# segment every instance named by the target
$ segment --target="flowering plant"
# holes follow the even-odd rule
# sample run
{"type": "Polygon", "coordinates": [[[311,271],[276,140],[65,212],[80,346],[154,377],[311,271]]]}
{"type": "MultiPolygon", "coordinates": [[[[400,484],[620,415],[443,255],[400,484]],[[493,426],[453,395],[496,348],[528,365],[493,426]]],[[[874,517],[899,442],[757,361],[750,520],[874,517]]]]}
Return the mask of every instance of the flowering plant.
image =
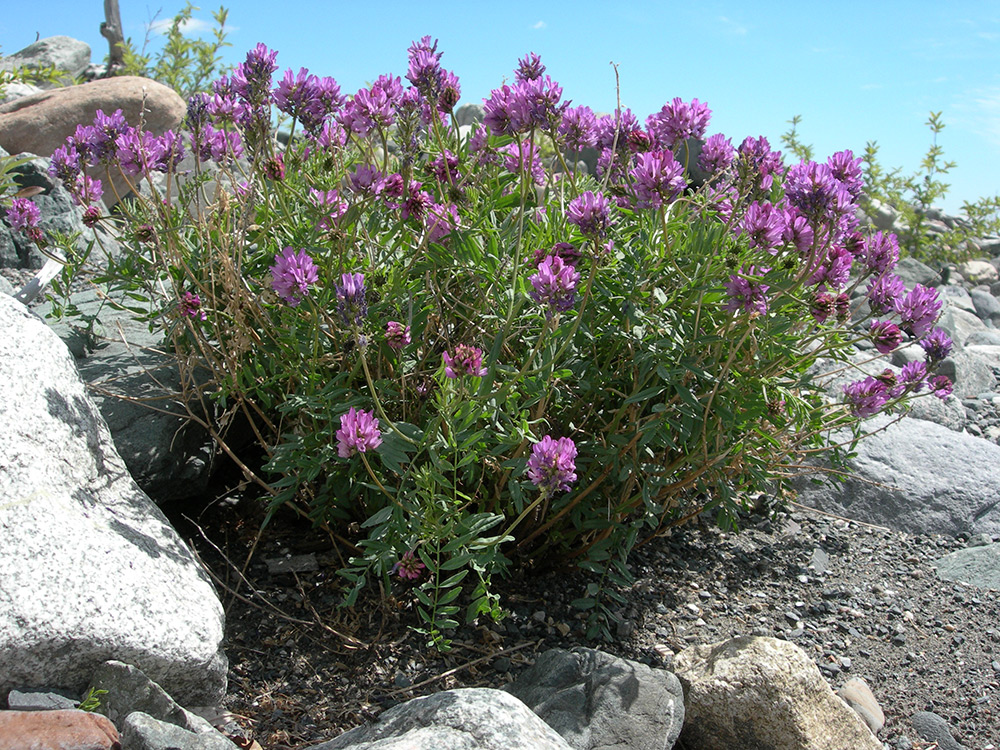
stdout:
{"type": "Polygon", "coordinates": [[[536,55],[522,59],[513,82],[490,93],[482,123],[459,128],[453,115],[461,87],[429,36],[411,46],[406,80],[386,74],[348,98],[333,79],[288,70],[275,85],[276,53],[259,44],[233,72],[190,100],[186,134],[140,134],[113,113],[82,129],[53,156],[52,168],[80,201],[108,222],[80,170],[116,171],[142,199],[125,205],[120,233],[132,250],[111,261],[104,279],[149,302],[148,317],[169,336],[187,373],[204,364],[214,375],[209,391],[225,414],[208,426],[231,455],[222,428],[236,411],[246,416],[267,459],[253,474],[272,513],[290,502],[337,531],[353,553],[343,571],[351,604],[372,577],[409,586],[430,641],[444,647],[467,576],[474,576],[465,616],[499,615],[490,576],[569,561],[603,576],[576,604],[591,611],[591,632],[607,631],[618,585],[628,581],[626,555],[636,544],[707,511],[730,526],[758,492],[775,490],[805,454],[829,448],[827,433],[881,410],[896,408],[918,393],[948,391],[932,372],[951,344],[933,324],[940,306],[932,289],[905,290],[893,271],[899,251],[892,235],[863,236],[855,216],[862,185],[860,162],[848,152],[788,166],[761,136],[735,145],[722,134],[707,135],[711,112],[703,102],[674,99],[642,124],[628,109],[598,117],[586,107],[571,107],[536,55]],[[831,399],[818,366],[824,361],[851,368],[856,343],[881,356],[912,339],[922,341],[928,360],[902,372],[862,377],[831,399]],[[597,176],[570,167],[585,147],[599,150],[597,176]],[[286,128],[282,146],[272,136],[272,116],[286,128]]]}

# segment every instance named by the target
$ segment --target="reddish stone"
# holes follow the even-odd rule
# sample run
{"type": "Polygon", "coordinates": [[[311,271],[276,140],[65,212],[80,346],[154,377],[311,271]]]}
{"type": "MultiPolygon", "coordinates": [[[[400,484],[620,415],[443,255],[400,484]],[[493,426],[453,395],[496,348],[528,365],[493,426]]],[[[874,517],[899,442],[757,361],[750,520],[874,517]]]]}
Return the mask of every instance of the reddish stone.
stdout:
{"type": "Polygon", "coordinates": [[[0,711],[0,750],[121,750],[119,734],[113,724],[104,716],[75,709],[45,711],[0,711]]]}

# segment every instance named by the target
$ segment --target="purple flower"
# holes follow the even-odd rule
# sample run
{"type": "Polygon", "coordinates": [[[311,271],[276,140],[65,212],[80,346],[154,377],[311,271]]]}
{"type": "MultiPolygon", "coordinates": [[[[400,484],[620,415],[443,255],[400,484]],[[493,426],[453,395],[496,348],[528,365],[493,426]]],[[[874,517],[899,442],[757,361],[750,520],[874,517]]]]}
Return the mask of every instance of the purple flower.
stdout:
{"type": "Polygon", "coordinates": [[[379,420],[369,411],[358,411],[352,406],[347,413],[341,416],[340,428],[336,433],[338,444],[338,455],[342,458],[349,458],[359,452],[363,453],[376,448],[381,444],[382,440],[379,428],[379,420]]]}
{"type": "Polygon", "coordinates": [[[802,255],[808,254],[814,243],[815,234],[806,217],[793,207],[788,207],[785,211],[785,229],[783,233],[782,240],[795,246],[796,250],[802,255]]]}
{"type": "Polygon", "coordinates": [[[885,234],[881,231],[876,233],[860,244],[860,255],[868,271],[874,274],[880,275],[893,270],[897,265],[899,258],[899,251],[898,242],[895,234],[885,234]]]}
{"type": "Polygon", "coordinates": [[[315,284],[318,280],[318,269],[309,255],[303,250],[294,251],[291,247],[286,247],[280,254],[276,255],[274,264],[270,269],[272,277],[272,288],[290,307],[297,307],[308,294],[310,285],[315,284]]]}
{"type": "Polygon", "coordinates": [[[458,208],[453,204],[444,205],[432,203],[426,212],[425,221],[428,242],[440,243],[442,239],[451,234],[458,225],[459,221],[458,208]]]}
{"type": "Polygon", "coordinates": [[[746,277],[764,276],[768,269],[757,269],[753,266],[743,269],[741,274],[731,274],[729,281],[724,284],[729,299],[724,309],[732,311],[742,311],[753,317],[766,314],[768,309],[767,293],[769,286],[746,277]]]}
{"type": "Polygon", "coordinates": [[[616,134],[619,148],[623,147],[628,133],[641,129],[639,121],[630,109],[616,110],[615,115],[605,115],[597,120],[597,140],[596,147],[601,150],[610,148],[614,145],[616,134]]]}
{"type": "Polygon", "coordinates": [[[393,102],[384,86],[372,86],[371,89],[361,89],[345,106],[339,115],[339,119],[344,128],[357,135],[365,138],[375,128],[383,130],[391,125],[394,121],[393,102]]]}
{"type": "Polygon", "coordinates": [[[647,129],[658,147],[664,149],[671,149],[678,143],[688,138],[700,138],[704,135],[711,117],[711,112],[707,105],[694,99],[688,104],[678,97],[663,107],[659,113],[650,116],[646,121],[647,129]]]}
{"type": "Polygon", "coordinates": [[[939,375],[930,380],[929,385],[932,392],[943,401],[953,392],[953,385],[951,380],[945,375],[939,375]]]}
{"type": "Polygon", "coordinates": [[[763,249],[773,253],[775,249],[782,241],[786,225],[786,214],[769,202],[760,202],[754,201],[748,208],[739,224],[741,231],[748,236],[750,247],[763,249]]]}
{"type": "Polygon", "coordinates": [[[183,126],[194,134],[196,134],[209,123],[209,114],[208,107],[211,97],[206,93],[200,92],[192,95],[188,100],[186,118],[183,126]]]}
{"type": "Polygon", "coordinates": [[[360,325],[367,313],[366,291],[364,283],[364,273],[343,273],[341,279],[341,284],[336,286],[335,291],[338,301],[338,312],[346,325],[360,325]]]}
{"type": "Polygon", "coordinates": [[[869,376],[863,380],[853,382],[844,386],[843,390],[849,409],[853,415],[859,418],[867,418],[879,412],[889,399],[888,389],[885,383],[877,378],[869,376]]]}
{"type": "Polygon", "coordinates": [[[259,106],[268,102],[270,95],[272,75],[277,68],[276,60],[277,52],[269,49],[263,43],[259,43],[254,49],[249,51],[244,62],[236,66],[231,77],[232,90],[245,102],[253,106],[259,106]]]}
{"type": "Polygon", "coordinates": [[[103,194],[103,188],[100,180],[91,178],[87,174],[80,172],[72,182],[67,185],[73,200],[76,205],[87,206],[99,200],[103,194]]]}
{"type": "Polygon", "coordinates": [[[124,175],[131,176],[137,176],[147,174],[152,171],[155,160],[147,144],[156,137],[150,132],[143,133],[135,129],[130,129],[117,137],[116,145],[118,165],[124,175]]]}
{"type": "Polygon", "coordinates": [[[901,278],[893,274],[889,273],[880,276],[871,282],[866,290],[866,294],[871,312],[875,315],[880,315],[894,311],[897,304],[901,299],[905,291],[905,285],[901,278]]]}
{"type": "Polygon", "coordinates": [[[545,497],[555,493],[568,491],[577,479],[575,463],[577,449],[572,439],[565,437],[554,440],[547,435],[533,446],[531,455],[528,461],[528,477],[532,483],[540,489],[545,497]]]}
{"type": "Polygon", "coordinates": [[[97,206],[90,205],[83,212],[82,220],[83,224],[89,228],[94,228],[99,222],[102,216],[101,211],[97,206]]]}
{"type": "Polygon", "coordinates": [[[735,151],[730,140],[720,133],[711,136],[703,143],[698,162],[701,169],[713,176],[721,173],[731,165],[735,157],[735,151]]]}
{"type": "Polygon", "coordinates": [[[810,276],[809,283],[823,288],[840,289],[845,285],[849,279],[854,257],[849,251],[840,246],[834,246],[829,249],[825,262],[810,276]]]}
{"type": "Polygon", "coordinates": [[[537,185],[545,185],[545,171],[541,161],[539,148],[533,142],[526,140],[519,143],[510,143],[497,151],[504,156],[504,164],[507,171],[516,174],[520,174],[522,169],[532,177],[532,181],[537,185]]]}
{"type": "Polygon", "coordinates": [[[515,73],[515,78],[518,81],[533,80],[540,78],[546,69],[545,65],[541,63],[540,57],[536,54],[532,52],[519,60],[519,65],[515,73]]]}
{"type": "Polygon", "coordinates": [[[207,319],[207,314],[205,310],[201,309],[201,300],[199,295],[189,291],[184,293],[178,304],[181,314],[193,319],[197,318],[203,321],[207,319]]]}
{"type": "MultiPolygon", "coordinates": [[[[441,53],[436,52],[437,42],[436,39],[433,46],[418,46],[415,42],[408,51],[409,65],[406,79],[426,97],[431,100],[436,99],[443,80],[443,71],[440,64],[441,53]]],[[[424,38],[429,40],[429,36],[424,38]]]]}
{"type": "Polygon", "coordinates": [[[790,204],[812,220],[830,219],[845,211],[854,201],[841,182],[836,178],[828,165],[809,161],[792,166],[787,173],[785,181],[785,194],[790,204]]]}
{"type": "Polygon", "coordinates": [[[557,255],[548,255],[537,267],[538,272],[528,279],[534,289],[530,293],[531,298],[538,303],[548,305],[549,309],[548,314],[569,310],[575,302],[575,291],[579,278],[579,273],[570,265],[564,262],[562,258],[557,255]]]}
{"type": "Polygon", "coordinates": [[[518,80],[513,87],[506,85],[492,91],[489,99],[484,100],[484,124],[496,135],[513,135],[527,132],[533,128],[548,131],[558,128],[562,113],[568,107],[568,102],[560,103],[563,89],[548,76],[532,79],[518,80]]]}
{"type": "Polygon", "coordinates": [[[356,166],[353,171],[348,176],[350,181],[351,189],[355,192],[365,196],[376,196],[382,192],[385,180],[381,172],[371,165],[364,164],[356,166]]]}
{"type": "Polygon", "coordinates": [[[242,141],[238,132],[217,130],[210,126],[205,126],[200,136],[200,140],[196,140],[192,133],[192,148],[196,150],[196,156],[202,161],[211,160],[219,164],[226,164],[243,156],[243,148],[242,141]]]}
{"type": "Polygon", "coordinates": [[[674,157],[671,151],[651,151],[647,153],[639,153],[636,157],[636,165],[630,172],[634,182],[638,208],[659,208],[665,203],[673,201],[686,186],[683,166],[674,157]]]}
{"type": "Polygon", "coordinates": [[[458,344],[451,355],[446,351],[443,355],[446,377],[453,379],[468,375],[480,377],[486,374],[486,370],[482,364],[483,353],[481,349],[463,344],[458,344]]]}
{"type": "Polygon", "coordinates": [[[426,566],[419,560],[413,551],[406,551],[393,567],[392,572],[397,574],[402,578],[410,580],[415,580],[419,578],[426,566]]]}
{"type": "Polygon", "coordinates": [[[567,218],[570,223],[576,225],[585,236],[595,241],[605,236],[608,228],[613,222],[609,214],[610,204],[607,198],[601,193],[586,191],[571,201],[567,208],[567,218]]]}
{"type": "Polygon", "coordinates": [[[942,302],[938,298],[938,292],[934,289],[917,284],[903,299],[896,301],[896,311],[900,316],[902,328],[918,338],[924,336],[932,327],[942,306],[942,302]]]}
{"type": "Polygon", "coordinates": [[[571,151],[578,152],[586,148],[591,148],[595,146],[597,141],[596,119],[592,110],[586,106],[568,108],[563,112],[563,116],[558,128],[558,132],[564,139],[565,147],[571,151]]]}
{"type": "Polygon", "coordinates": [[[772,151],[766,137],[762,136],[758,138],[747,137],[738,148],[738,171],[741,178],[752,188],[764,191],[769,189],[773,181],[773,175],[782,169],[781,153],[772,151]]]}
{"type": "Polygon", "coordinates": [[[411,342],[410,327],[402,324],[396,321],[388,321],[386,328],[386,333],[385,335],[387,344],[393,349],[399,351],[411,342]]]}
{"type": "Polygon", "coordinates": [[[864,188],[861,166],[862,158],[855,158],[850,149],[833,154],[828,160],[827,164],[833,176],[840,182],[850,195],[852,200],[856,200],[861,194],[864,188]]]}
{"type": "Polygon", "coordinates": [[[426,163],[426,170],[442,183],[447,184],[454,182],[458,177],[459,159],[450,151],[446,149],[439,155],[426,163]]]}
{"type": "Polygon", "coordinates": [[[401,217],[404,221],[413,218],[419,221],[423,221],[427,213],[434,204],[433,197],[426,191],[421,190],[421,183],[417,182],[411,182],[408,192],[400,206],[401,213],[401,217]]]}
{"type": "Polygon", "coordinates": [[[53,153],[48,171],[50,175],[62,180],[66,183],[71,183],[82,170],[81,156],[74,143],[70,142],[56,149],[53,153]]]}
{"type": "Polygon", "coordinates": [[[26,198],[14,198],[11,206],[7,209],[6,217],[12,229],[16,231],[27,232],[33,228],[37,228],[40,217],[40,210],[36,204],[26,198]]]}
{"type": "Polygon", "coordinates": [[[905,364],[901,369],[897,387],[891,391],[892,398],[896,398],[907,392],[917,393],[925,386],[928,372],[926,362],[918,361],[913,361],[905,364]]]}
{"type": "Polygon", "coordinates": [[[348,204],[340,199],[337,189],[326,191],[310,189],[310,200],[320,211],[321,215],[318,224],[319,230],[333,230],[336,226],[336,222],[347,212],[348,204]]]}
{"type": "Polygon", "coordinates": [[[872,321],[869,327],[869,333],[876,348],[881,353],[886,354],[891,352],[902,342],[902,332],[896,324],[890,321],[872,321]]]}
{"type": "Polygon", "coordinates": [[[115,159],[117,152],[117,141],[120,136],[132,130],[124,118],[123,112],[120,108],[111,115],[105,115],[102,110],[97,110],[92,126],[78,126],[72,139],[77,149],[90,165],[108,164],[115,159]]]}
{"type": "Polygon", "coordinates": [[[942,361],[948,357],[951,352],[953,345],[952,341],[945,330],[941,328],[934,328],[928,335],[919,342],[920,346],[924,349],[927,362],[930,366],[942,361]]]}
{"type": "Polygon", "coordinates": [[[824,323],[830,316],[836,313],[837,305],[837,297],[822,290],[815,295],[810,311],[815,321],[820,324],[824,323]]]}
{"type": "Polygon", "coordinates": [[[286,70],[281,81],[274,89],[273,96],[276,107],[281,111],[299,120],[308,132],[314,132],[321,128],[327,115],[338,108],[342,102],[339,93],[339,87],[333,78],[321,79],[314,75],[310,75],[307,69],[301,68],[294,77],[291,69],[286,70]]]}

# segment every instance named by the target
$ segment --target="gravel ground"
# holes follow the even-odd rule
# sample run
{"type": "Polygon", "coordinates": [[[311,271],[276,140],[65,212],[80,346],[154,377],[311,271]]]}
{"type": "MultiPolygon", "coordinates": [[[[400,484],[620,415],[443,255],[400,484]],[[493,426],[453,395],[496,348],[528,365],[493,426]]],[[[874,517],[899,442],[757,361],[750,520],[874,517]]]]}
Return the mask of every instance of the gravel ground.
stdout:
{"type": "Polygon", "coordinates": [[[938,746],[920,739],[909,723],[915,711],[932,711],[947,720],[955,738],[970,750],[1000,748],[1000,595],[938,579],[933,564],[938,557],[963,546],[962,541],[936,536],[913,536],[830,518],[804,509],[747,518],[738,535],[694,524],[636,550],[630,560],[636,582],[628,591],[614,642],[586,642],[582,619],[568,603],[582,594],[588,578],[567,570],[526,580],[507,581],[496,587],[510,615],[500,623],[463,627],[454,634],[453,651],[442,655],[426,647],[424,637],[413,631],[412,593],[399,581],[383,601],[368,600],[349,610],[337,607],[342,588],[335,571],[342,564],[337,547],[307,524],[285,515],[267,528],[246,565],[258,528],[256,518],[235,508],[217,508],[200,515],[196,525],[180,525],[218,579],[228,615],[226,650],[230,659],[230,690],[226,708],[242,718],[228,729],[256,739],[264,750],[297,750],[333,737],[412,697],[461,686],[499,687],[511,681],[546,648],[585,645],[668,669],[675,653],[688,646],[752,633],[790,639],[810,655],[834,689],[853,676],[864,677],[887,715],[880,737],[888,748],[930,750],[938,746]],[[269,566],[314,563],[316,570],[269,573],[269,566]]]}

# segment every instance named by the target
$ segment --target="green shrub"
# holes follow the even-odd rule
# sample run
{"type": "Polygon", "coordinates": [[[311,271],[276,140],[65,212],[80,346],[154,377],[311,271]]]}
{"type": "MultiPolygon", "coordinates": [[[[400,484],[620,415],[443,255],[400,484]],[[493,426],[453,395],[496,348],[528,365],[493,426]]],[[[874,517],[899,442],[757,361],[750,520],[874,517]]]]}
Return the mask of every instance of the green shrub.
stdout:
{"type": "Polygon", "coordinates": [[[862,433],[860,418],[901,407],[920,390],[946,395],[949,385],[923,363],[852,382],[840,403],[826,395],[823,362],[849,367],[854,342],[871,339],[882,354],[910,339],[930,340],[939,304],[932,289],[905,293],[891,282],[898,250],[892,237],[856,234],[853,209],[861,196],[861,161],[843,151],[824,163],[785,164],[764,138],[747,138],[737,149],[721,135],[708,138],[699,158],[710,179],[699,187],[686,184],[687,138],[704,136],[710,113],[703,103],[675,100],[641,127],[628,110],[598,119],[586,108],[569,109],[535,57],[523,60],[514,84],[492,92],[483,125],[464,131],[450,117],[459,85],[426,37],[410,49],[409,89],[390,75],[346,100],[333,80],[289,72],[272,91],[273,53],[260,44],[239,68],[189,104],[190,142],[201,158],[196,173],[178,179],[179,138],[146,136],[101,113],[90,136],[53,155],[53,169],[87,205],[85,221],[114,223],[127,250],[97,279],[169,339],[188,383],[201,365],[213,372],[211,395],[223,417],[208,426],[226,451],[225,427],[240,413],[253,428],[267,461],[262,470],[240,464],[265,492],[269,513],[292,503],[353,549],[344,570],[348,604],[370,583],[411,592],[428,641],[445,649],[465,590],[465,617],[500,616],[492,576],[571,563],[597,575],[575,604],[590,612],[591,634],[607,633],[617,587],[630,581],[625,557],[636,545],[706,512],[731,528],[761,492],[776,494],[812,453],[849,449],[829,445],[828,431],[843,426],[862,433]],[[75,164],[75,154],[121,172],[147,198],[123,206],[121,218],[104,215],[75,164]],[[579,150],[596,144],[602,149],[600,180],[565,168],[579,150]],[[272,103],[290,120],[287,148],[271,137],[272,103]],[[871,330],[857,308],[865,299],[881,320],[871,330]],[[561,170],[536,158],[544,141],[561,170]]]}

